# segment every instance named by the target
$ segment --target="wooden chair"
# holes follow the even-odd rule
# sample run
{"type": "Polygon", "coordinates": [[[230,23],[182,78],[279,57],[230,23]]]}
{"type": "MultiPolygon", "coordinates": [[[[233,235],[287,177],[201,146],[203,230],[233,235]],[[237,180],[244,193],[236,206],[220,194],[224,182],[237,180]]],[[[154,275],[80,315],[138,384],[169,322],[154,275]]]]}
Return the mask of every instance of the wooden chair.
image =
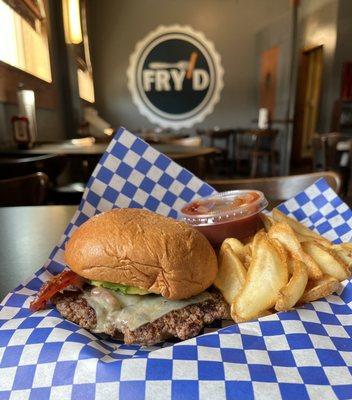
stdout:
{"type": "Polygon", "coordinates": [[[208,180],[207,183],[214,187],[217,191],[221,192],[229,190],[240,189],[252,189],[262,191],[268,199],[271,206],[275,206],[281,202],[289,199],[305,189],[317,180],[324,177],[333,190],[339,193],[341,186],[341,181],[340,177],[336,172],[328,171],[298,175],[265,178],[245,179],[219,180],[208,180]]]}
{"type": "Polygon", "coordinates": [[[213,154],[204,154],[201,152],[191,152],[183,154],[176,154],[171,157],[174,161],[183,167],[187,169],[193,173],[197,176],[204,179],[209,161],[209,157],[213,154]]]}
{"type": "Polygon", "coordinates": [[[101,156],[94,155],[86,155],[82,157],[69,158],[64,155],[52,154],[48,154],[33,156],[24,155],[23,157],[9,155],[0,158],[0,179],[5,179],[34,174],[37,172],[43,172],[49,177],[49,191],[47,201],[52,204],[79,204],[83,193],[85,184],[88,180],[101,156]],[[61,175],[67,172],[68,168],[70,173],[65,176],[61,175]]]}
{"type": "Polygon", "coordinates": [[[324,170],[338,170],[339,166],[339,155],[337,149],[338,143],[344,139],[343,135],[338,132],[329,132],[331,133],[322,134],[316,133],[313,137],[313,168],[315,171],[324,170]]]}
{"type": "Polygon", "coordinates": [[[349,182],[351,178],[351,165],[347,162],[344,166],[342,162],[343,152],[347,158],[349,153],[350,163],[352,155],[351,137],[350,135],[337,132],[328,132],[330,133],[320,134],[316,133],[313,138],[313,171],[324,171],[328,170],[335,171],[340,175],[342,182],[342,193],[347,195],[349,182]],[[338,148],[341,142],[347,142],[347,151],[342,151],[338,148]]]}
{"type": "Polygon", "coordinates": [[[197,129],[196,134],[200,137],[208,137],[210,142],[210,147],[219,147],[218,159],[214,160],[216,165],[213,165],[212,169],[219,169],[219,172],[230,174],[230,161],[229,156],[231,145],[231,139],[235,133],[235,129],[223,129],[215,128],[213,129],[197,129]],[[220,141],[225,142],[225,146],[215,146],[220,141]]]}
{"type": "Polygon", "coordinates": [[[63,156],[55,154],[43,154],[45,155],[31,156],[25,156],[21,157],[15,156],[2,156],[0,159],[0,179],[5,179],[33,174],[37,172],[44,172],[49,177],[52,182],[56,183],[58,177],[66,167],[66,162],[63,156]]]}
{"type": "Polygon", "coordinates": [[[47,175],[41,172],[39,172],[34,174],[2,180],[0,180],[0,206],[21,206],[40,205],[44,204],[47,197],[49,183],[49,179],[47,175]]]}
{"type": "Polygon", "coordinates": [[[278,134],[278,130],[269,129],[265,130],[256,129],[252,130],[244,130],[237,132],[235,144],[235,152],[236,168],[238,172],[242,171],[242,161],[249,160],[250,164],[250,174],[251,178],[255,178],[258,174],[258,169],[259,161],[263,159],[267,159],[267,164],[270,170],[269,175],[275,176],[278,156],[278,152],[275,148],[278,134]]]}
{"type": "Polygon", "coordinates": [[[269,130],[258,130],[250,131],[254,139],[254,143],[253,148],[250,153],[251,161],[251,170],[250,174],[251,178],[255,178],[258,174],[258,162],[262,159],[267,159],[267,164],[270,169],[269,175],[276,176],[277,152],[275,148],[277,136],[278,136],[278,130],[267,129],[269,130]]]}

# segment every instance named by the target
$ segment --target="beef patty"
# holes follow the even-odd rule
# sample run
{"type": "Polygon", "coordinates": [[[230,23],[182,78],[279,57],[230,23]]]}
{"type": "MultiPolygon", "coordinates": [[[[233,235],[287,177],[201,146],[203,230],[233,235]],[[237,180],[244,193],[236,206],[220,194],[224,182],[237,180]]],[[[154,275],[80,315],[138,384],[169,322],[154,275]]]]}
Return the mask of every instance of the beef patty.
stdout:
{"type": "MultiPolygon", "coordinates": [[[[205,325],[209,324],[218,319],[225,319],[229,317],[229,307],[220,293],[216,292],[211,292],[212,298],[200,303],[190,305],[178,310],[174,310],[166,314],[152,322],[143,325],[132,331],[125,326],[123,330],[124,340],[126,344],[131,344],[152,345],[171,337],[176,337],[182,340],[185,340],[198,335],[205,325]]],[[[96,313],[83,297],[81,292],[71,291],[65,291],[54,296],[52,302],[63,317],[73,322],[86,329],[94,331],[97,323],[96,313]]],[[[105,333],[115,338],[121,338],[121,332],[115,328],[111,328],[105,333]]]]}

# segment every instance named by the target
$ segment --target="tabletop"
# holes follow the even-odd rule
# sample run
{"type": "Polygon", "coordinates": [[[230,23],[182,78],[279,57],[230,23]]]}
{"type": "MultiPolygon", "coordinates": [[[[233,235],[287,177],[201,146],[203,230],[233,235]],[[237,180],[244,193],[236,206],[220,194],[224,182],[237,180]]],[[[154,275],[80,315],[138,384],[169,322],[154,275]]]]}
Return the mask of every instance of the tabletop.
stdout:
{"type": "MultiPolygon", "coordinates": [[[[0,150],[0,156],[19,155],[31,155],[56,154],[74,156],[83,156],[102,155],[108,146],[108,143],[96,143],[88,145],[76,145],[69,142],[64,142],[60,143],[44,144],[37,145],[31,149],[21,150],[14,147],[12,148],[4,148],[0,150]]],[[[202,155],[210,154],[216,152],[215,147],[195,146],[183,146],[169,143],[171,144],[154,144],[152,145],[156,150],[169,156],[172,158],[175,155],[181,154],[196,153],[202,155]]]]}
{"type": "Polygon", "coordinates": [[[28,278],[45,263],[50,253],[59,240],[77,207],[75,206],[38,206],[34,207],[8,207],[0,208],[0,301],[10,291],[23,281],[28,278]]]}

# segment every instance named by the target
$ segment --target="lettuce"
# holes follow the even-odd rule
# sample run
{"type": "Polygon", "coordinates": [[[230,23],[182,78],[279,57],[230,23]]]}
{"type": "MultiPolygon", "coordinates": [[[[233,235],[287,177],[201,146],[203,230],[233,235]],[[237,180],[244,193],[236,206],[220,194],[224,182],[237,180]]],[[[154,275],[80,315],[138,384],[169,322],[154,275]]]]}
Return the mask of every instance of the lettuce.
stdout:
{"type": "Polygon", "coordinates": [[[139,288],[120,284],[103,281],[101,281],[91,280],[90,283],[91,285],[101,287],[120,292],[126,295],[128,294],[132,294],[143,295],[149,294],[149,292],[144,289],[139,288]]]}

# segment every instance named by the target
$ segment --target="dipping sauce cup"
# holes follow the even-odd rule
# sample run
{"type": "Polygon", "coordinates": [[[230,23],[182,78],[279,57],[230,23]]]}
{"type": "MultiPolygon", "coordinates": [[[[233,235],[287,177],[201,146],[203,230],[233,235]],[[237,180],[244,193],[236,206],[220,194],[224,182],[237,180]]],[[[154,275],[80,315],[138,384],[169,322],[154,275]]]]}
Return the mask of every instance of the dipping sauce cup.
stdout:
{"type": "Polygon", "coordinates": [[[262,192],[254,190],[233,190],[220,193],[201,199],[192,202],[183,207],[179,213],[179,219],[193,226],[206,236],[210,242],[214,247],[218,247],[226,238],[233,237],[241,240],[249,237],[255,234],[259,229],[263,227],[259,214],[264,209],[268,206],[268,202],[262,192]]]}

